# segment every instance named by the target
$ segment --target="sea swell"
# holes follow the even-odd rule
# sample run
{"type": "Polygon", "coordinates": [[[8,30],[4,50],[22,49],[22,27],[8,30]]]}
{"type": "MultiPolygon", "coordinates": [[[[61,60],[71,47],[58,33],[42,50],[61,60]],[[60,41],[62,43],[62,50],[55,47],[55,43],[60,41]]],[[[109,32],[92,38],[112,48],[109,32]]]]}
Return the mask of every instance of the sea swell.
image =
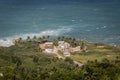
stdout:
{"type": "Polygon", "coordinates": [[[13,35],[8,37],[0,38],[2,39],[6,39],[10,40],[17,39],[21,37],[21,38],[26,39],[28,35],[29,36],[32,38],[34,36],[38,37],[47,36],[47,35],[57,37],[57,36],[61,36],[66,33],[70,32],[72,29],[73,28],[67,27],[69,28],[61,27],[63,28],[55,29],[48,29],[38,32],[28,33],[24,34],[22,33],[15,35],[13,35]]]}
{"type": "Polygon", "coordinates": [[[16,39],[20,37],[22,37],[22,39],[26,39],[28,35],[29,36],[32,38],[34,35],[38,37],[49,35],[52,37],[65,36],[74,38],[79,39],[87,39],[88,41],[95,42],[109,43],[113,44],[120,45],[120,31],[119,33],[120,27],[120,22],[119,24],[120,18],[120,7],[119,5],[111,4],[110,3],[108,7],[108,4],[71,4],[67,5],[63,4],[56,5],[52,5],[48,4],[50,5],[0,5],[0,39],[6,39],[11,40],[16,39]]]}

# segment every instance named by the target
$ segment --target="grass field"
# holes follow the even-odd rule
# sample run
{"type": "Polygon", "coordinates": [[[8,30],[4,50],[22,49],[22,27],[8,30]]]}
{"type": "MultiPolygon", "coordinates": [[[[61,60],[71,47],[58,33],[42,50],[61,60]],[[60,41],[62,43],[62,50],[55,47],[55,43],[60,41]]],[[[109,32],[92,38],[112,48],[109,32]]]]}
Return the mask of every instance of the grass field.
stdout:
{"type": "Polygon", "coordinates": [[[104,44],[100,44],[98,43],[97,45],[93,44],[89,44],[87,51],[88,52],[78,52],[72,53],[71,57],[72,59],[80,62],[85,64],[85,62],[86,64],[88,60],[91,61],[95,60],[100,61],[101,61],[106,58],[109,60],[111,60],[111,61],[116,59],[117,56],[120,55],[120,47],[116,47],[111,45],[104,44]]]}

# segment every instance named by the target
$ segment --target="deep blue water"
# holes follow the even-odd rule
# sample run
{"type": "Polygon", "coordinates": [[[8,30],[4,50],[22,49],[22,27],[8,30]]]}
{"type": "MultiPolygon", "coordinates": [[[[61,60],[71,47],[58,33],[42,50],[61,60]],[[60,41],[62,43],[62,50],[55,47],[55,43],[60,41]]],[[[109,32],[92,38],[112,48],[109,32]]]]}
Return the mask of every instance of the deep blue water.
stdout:
{"type": "Polygon", "coordinates": [[[67,3],[63,3],[59,4],[0,4],[0,39],[7,38],[7,39],[11,39],[21,37],[26,38],[27,35],[31,36],[31,37],[35,35],[38,36],[49,35],[54,37],[61,36],[73,37],[79,39],[86,39],[93,42],[103,42],[107,43],[120,45],[120,4],[118,3],[73,3],[65,4],[67,3]]]}

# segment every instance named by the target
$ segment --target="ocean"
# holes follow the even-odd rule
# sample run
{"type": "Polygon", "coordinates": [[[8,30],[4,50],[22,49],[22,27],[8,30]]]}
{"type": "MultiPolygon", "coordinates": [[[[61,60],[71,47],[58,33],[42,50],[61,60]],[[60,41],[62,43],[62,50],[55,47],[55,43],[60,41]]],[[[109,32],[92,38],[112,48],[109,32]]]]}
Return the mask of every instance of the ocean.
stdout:
{"type": "Polygon", "coordinates": [[[98,42],[107,43],[115,45],[120,45],[120,4],[118,3],[79,3],[75,2],[77,3],[64,3],[56,4],[58,3],[52,4],[48,4],[50,3],[44,4],[0,4],[0,39],[6,39],[10,40],[21,37],[24,39],[28,36],[34,37],[32,36],[36,35],[38,37],[40,36],[49,35],[52,37],[64,36],[68,37],[72,37],[78,39],[86,39],[91,42],[98,42]]]}

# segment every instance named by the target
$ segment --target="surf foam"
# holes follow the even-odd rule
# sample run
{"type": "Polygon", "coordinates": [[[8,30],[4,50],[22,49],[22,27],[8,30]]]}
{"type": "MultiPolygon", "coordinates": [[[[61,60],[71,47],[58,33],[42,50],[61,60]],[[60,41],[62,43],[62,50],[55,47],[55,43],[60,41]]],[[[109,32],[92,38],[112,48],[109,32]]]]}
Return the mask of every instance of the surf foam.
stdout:
{"type": "Polygon", "coordinates": [[[13,45],[14,45],[13,41],[9,40],[0,40],[0,46],[9,47],[13,45]]]}
{"type": "Polygon", "coordinates": [[[50,36],[58,36],[63,35],[63,34],[71,31],[71,28],[63,28],[59,29],[52,29],[46,30],[36,33],[30,33],[24,34],[14,35],[11,37],[6,37],[0,40],[0,46],[9,47],[9,46],[14,45],[13,42],[14,39],[17,39],[21,37],[24,41],[27,37],[27,36],[31,36],[29,37],[33,38],[33,36],[40,37],[49,35],[50,36]],[[2,40],[4,39],[8,39],[6,41],[2,40]]]}

